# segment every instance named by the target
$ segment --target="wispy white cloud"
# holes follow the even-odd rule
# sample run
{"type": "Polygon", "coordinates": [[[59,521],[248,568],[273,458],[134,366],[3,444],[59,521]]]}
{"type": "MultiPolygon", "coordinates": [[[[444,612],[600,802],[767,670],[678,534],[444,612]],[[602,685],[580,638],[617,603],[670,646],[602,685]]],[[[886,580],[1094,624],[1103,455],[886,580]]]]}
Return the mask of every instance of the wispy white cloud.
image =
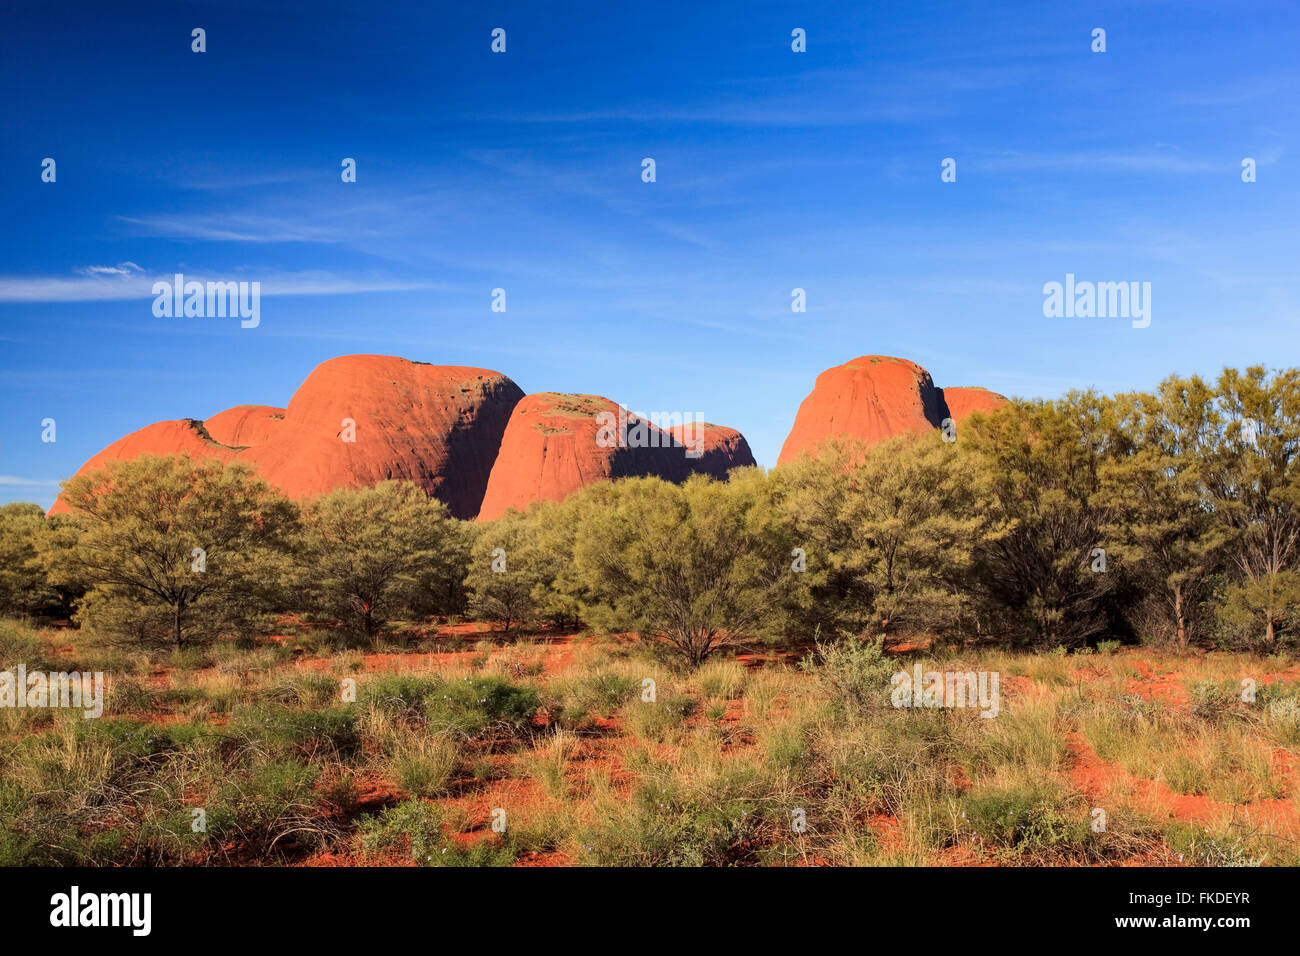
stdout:
{"type": "Polygon", "coordinates": [[[35,479],[9,475],[0,475],[0,486],[11,487],[56,488],[60,485],[59,479],[35,479]]]}
{"type": "Polygon", "coordinates": [[[162,238],[261,243],[301,242],[332,244],[356,238],[356,229],[286,221],[270,217],[193,215],[185,217],[133,217],[123,216],[118,219],[135,227],[139,235],[162,238]]]}
{"type": "MultiPolygon", "coordinates": [[[[0,276],[0,302],[19,303],[48,303],[122,301],[154,297],[153,284],[157,281],[173,281],[173,274],[146,275],[141,273],[87,274],[74,276],[0,276]]],[[[186,281],[259,281],[262,296],[306,296],[409,291],[441,288],[438,284],[422,281],[404,280],[386,276],[343,276],[321,271],[252,273],[242,271],[238,274],[185,273],[186,281]]]]}
{"type": "Polygon", "coordinates": [[[126,261],[114,266],[90,266],[80,271],[85,275],[96,276],[129,276],[136,273],[142,273],[144,270],[134,262],[126,261]]]}

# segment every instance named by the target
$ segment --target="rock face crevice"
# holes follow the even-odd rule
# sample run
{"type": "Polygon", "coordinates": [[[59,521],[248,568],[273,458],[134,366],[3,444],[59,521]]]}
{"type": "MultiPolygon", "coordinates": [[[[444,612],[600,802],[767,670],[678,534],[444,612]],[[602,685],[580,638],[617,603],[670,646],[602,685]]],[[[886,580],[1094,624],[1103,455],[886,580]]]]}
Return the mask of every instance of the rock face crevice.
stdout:
{"type": "Polygon", "coordinates": [[[907,432],[923,433],[938,428],[946,417],[958,422],[976,410],[991,410],[1008,401],[1001,395],[981,388],[959,387],[946,389],[936,388],[928,371],[910,360],[869,354],[827,370],[817,377],[814,388],[800,406],[793,426],[780,452],[779,463],[792,461],[831,438],[841,437],[873,443],[907,432]]]}

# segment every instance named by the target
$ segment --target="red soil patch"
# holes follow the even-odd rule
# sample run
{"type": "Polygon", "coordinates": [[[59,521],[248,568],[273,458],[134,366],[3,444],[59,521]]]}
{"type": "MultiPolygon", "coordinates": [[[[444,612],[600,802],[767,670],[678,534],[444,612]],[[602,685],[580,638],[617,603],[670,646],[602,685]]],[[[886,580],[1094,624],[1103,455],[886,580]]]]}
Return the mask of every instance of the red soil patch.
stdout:
{"type": "Polygon", "coordinates": [[[1175,793],[1159,780],[1135,778],[1122,769],[1100,759],[1079,733],[1073,733],[1066,736],[1073,758],[1070,777],[1075,786],[1090,799],[1099,800],[1115,788],[1135,794],[1180,822],[1207,823],[1233,815],[1236,810],[1262,822],[1266,821],[1287,828],[1295,828],[1300,822],[1300,810],[1293,801],[1285,799],[1266,799],[1235,807],[1203,795],[1186,795],[1175,793]]]}

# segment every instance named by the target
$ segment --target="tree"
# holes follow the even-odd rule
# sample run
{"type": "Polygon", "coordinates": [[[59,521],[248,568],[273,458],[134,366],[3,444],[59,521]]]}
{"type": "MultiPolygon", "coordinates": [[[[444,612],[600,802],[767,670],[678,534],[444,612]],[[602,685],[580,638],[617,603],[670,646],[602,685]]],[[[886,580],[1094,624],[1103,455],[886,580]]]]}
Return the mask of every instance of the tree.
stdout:
{"type": "Polygon", "coordinates": [[[1117,585],[1113,574],[1094,572],[1094,549],[1101,547],[1106,516],[1097,509],[1098,472],[1102,459],[1114,453],[1115,424],[1110,400],[1090,392],[1073,392],[1057,402],[1015,402],[964,428],[969,439],[970,467],[987,469],[988,495],[982,504],[991,525],[1005,530],[977,546],[974,582],[993,627],[1010,633],[1016,640],[1063,646],[1079,645],[1108,629],[1110,622],[1108,601],[1117,585]]]}
{"type": "Polygon", "coordinates": [[[317,612],[333,615],[371,638],[386,620],[428,604],[431,597],[447,594],[447,584],[462,576],[461,530],[444,505],[410,482],[385,481],[373,487],[339,489],[310,500],[302,506],[302,531],[299,573],[302,587],[317,612]]]}
{"type": "Polygon", "coordinates": [[[533,503],[526,514],[526,528],[520,557],[532,583],[529,598],[537,614],[549,617],[556,628],[577,627],[581,625],[581,606],[586,593],[582,580],[576,572],[573,560],[580,510],[586,500],[580,495],[575,495],[560,503],[550,502],[533,503]]]}
{"type": "Polygon", "coordinates": [[[1216,513],[1230,534],[1229,561],[1239,576],[1224,592],[1220,618],[1232,628],[1257,627],[1264,645],[1273,650],[1296,630],[1295,611],[1300,605],[1300,469],[1296,460],[1300,445],[1300,370],[1290,369],[1269,376],[1262,366],[1253,366],[1243,371],[1225,369],[1216,385],[1216,402],[1220,420],[1214,445],[1205,451],[1206,487],[1216,513]]]}
{"type": "Polygon", "coordinates": [[[790,489],[785,499],[807,556],[825,618],[853,632],[870,627],[885,636],[900,630],[952,629],[966,610],[967,581],[974,545],[992,534],[988,516],[975,505],[981,485],[981,472],[964,468],[956,446],[934,435],[903,435],[870,447],[833,443],[818,458],[802,461],[780,478],[790,489]]]}
{"type": "Polygon", "coordinates": [[[267,608],[280,582],[286,546],[297,516],[294,506],[242,464],[178,456],[144,456],[108,464],[104,469],[74,477],[64,484],[62,493],[71,510],[77,533],[50,560],[55,580],[82,580],[90,587],[78,610],[78,619],[105,633],[123,635],[145,643],[171,643],[178,648],[246,627],[259,610],[267,608]]]}
{"type": "Polygon", "coordinates": [[[1203,607],[1208,603],[1228,535],[1213,511],[1205,490],[1204,457],[1219,429],[1211,390],[1201,379],[1170,377],[1154,395],[1141,393],[1116,397],[1115,404],[1119,430],[1127,439],[1123,448],[1100,467],[1098,497],[1108,518],[1103,529],[1107,551],[1134,575],[1142,591],[1152,593],[1176,645],[1185,649],[1198,632],[1203,607]]]}
{"type": "Polygon", "coordinates": [[[530,545],[533,529],[530,515],[511,510],[504,515],[475,528],[469,567],[465,579],[471,610],[478,617],[501,624],[504,631],[509,633],[513,625],[527,622],[535,612],[533,593],[542,580],[535,550],[530,545]]]}
{"type": "Polygon", "coordinates": [[[734,470],[725,484],[697,474],[679,486],[652,477],[624,480],[601,488],[602,506],[584,509],[576,535],[575,564],[587,587],[583,618],[608,630],[635,630],[644,641],[661,641],[695,666],[723,646],[782,632],[786,603],[796,583],[790,556],[794,540],[788,520],[773,506],[765,475],[757,468],[734,470]]]}
{"type": "Polygon", "coordinates": [[[40,506],[32,503],[11,503],[0,507],[0,612],[27,615],[41,613],[58,607],[61,597],[49,583],[39,557],[40,541],[47,532],[45,515],[40,506]]]}

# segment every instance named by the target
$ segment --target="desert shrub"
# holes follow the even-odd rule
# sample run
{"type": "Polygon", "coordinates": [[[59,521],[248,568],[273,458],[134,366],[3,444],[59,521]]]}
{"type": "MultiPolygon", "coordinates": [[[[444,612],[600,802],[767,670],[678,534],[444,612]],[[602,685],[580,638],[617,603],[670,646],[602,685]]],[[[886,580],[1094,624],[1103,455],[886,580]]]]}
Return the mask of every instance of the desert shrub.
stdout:
{"type": "Polygon", "coordinates": [[[1265,725],[1275,741],[1283,747],[1300,747],[1300,694],[1284,697],[1279,697],[1268,702],[1265,708],[1265,725]]]}
{"type": "Polygon", "coordinates": [[[437,796],[443,792],[457,765],[461,750],[454,740],[444,736],[432,736],[410,735],[401,737],[395,745],[386,765],[390,776],[411,796],[427,798],[437,796]]]}
{"type": "Polygon", "coordinates": [[[1193,683],[1188,689],[1190,709],[1195,716],[1209,722],[1215,722],[1239,709],[1242,702],[1240,689],[1231,682],[1221,682],[1210,680],[1200,680],[1193,683]]]}
{"type": "Polygon", "coordinates": [[[641,689],[640,680],[608,669],[601,668],[592,672],[558,679],[548,687],[548,696],[554,701],[556,718],[566,723],[576,725],[584,723],[595,717],[607,718],[626,702],[639,695],[641,689]]]}
{"type": "Polygon", "coordinates": [[[573,733],[558,728],[557,730],[535,741],[533,752],[528,763],[530,775],[539,782],[545,792],[554,798],[563,798],[568,792],[566,777],[569,762],[578,750],[579,740],[573,733]]]}
{"type": "Polygon", "coordinates": [[[292,760],[258,760],[227,776],[205,803],[207,843],[218,856],[246,854],[253,860],[318,847],[336,835],[328,820],[317,811],[319,795],[314,786],[319,776],[319,768],[292,760]]]}
{"type": "Polygon", "coordinates": [[[514,840],[486,839],[464,848],[443,833],[443,812],[435,805],[422,800],[410,799],[384,810],[377,816],[363,819],[359,827],[363,848],[368,852],[389,852],[406,850],[417,864],[427,866],[510,866],[517,857],[514,840]]]}
{"type": "Polygon", "coordinates": [[[385,674],[366,679],[358,689],[358,704],[362,707],[375,707],[390,715],[414,717],[424,714],[426,699],[440,690],[444,683],[440,679],[407,674],[385,674]]]}
{"type": "Polygon", "coordinates": [[[694,675],[694,683],[703,697],[735,698],[740,696],[746,682],[746,672],[744,666],[738,662],[713,659],[704,664],[694,675]]]}
{"type": "Polygon", "coordinates": [[[29,671],[61,671],[69,668],[69,662],[59,660],[48,643],[42,640],[38,631],[12,620],[0,620],[0,667],[11,671],[20,663],[24,663],[29,671]]]}
{"type": "Polygon", "coordinates": [[[603,821],[580,830],[578,836],[584,849],[580,860],[586,865],[687,866],[726,865],[756,861],[757,849],[753,841],[766,824],[765,811],[768,783],[754,767],[721,768],[698,779],[683,781],[659,770],[634,792],[631,801],[607,809],[611,812],[603,821]]]}
{"type": "Polygon", "coordinates": [[[530,545],[535,530],[529,516],[510,511],[504,516],[475,529],[468,570],[464,582],[471,613],[478,619],[497,623],[506,634],[515,626],[528,624],[537,610],[532,596],[546,576],[546,563],[530,545]]]}
{"type": "Polygon", "coordinates": [[[541,704],[537,691],[530,687],[518,686],[495,676],[476,676],[442,683],[434,692],[425,698],[425,714],[431,726],[437,730],[454,732],[469,737],[477,736],[491,728],[517,732],[530,722],[541,704]]]}
{"type": "Polygon", "coordinates": [[[21,615],[58,613],[63,607],[62,595],[49,583],[39,554],[47,531],[44,510],[33,503],[11,503],[0,506],[0,613],[21,615]]]}
{"type": "Polygon", "coordinates": [[[308,759],[349,757],[357,751],[361,740],[354,711],[335,707],[292,709],[255,705],[235,712],[231,723],[236,732],[248,743],[265,749],[268,754],[280,757],[297,757],[308,759]]]}
{"type": "Polygon", "coordinates": [[[270,702],[294,706],[313,707],[320,707],[340,698],[340,684],[329,675],[311,671],[295,670],[281,676],[269,687],[263,691],[264,698],[270,702]]]}
{"type": "Polygon", "coordinates": [[[1095,839],[1085,807],[1067,807],[1060,794],[1043,785],[1027,784],[996,789],[975,791],[964,799],[964,827],[969,827],[969,834],[985,845],[1031,861],[1043,862],[1070,856],[1085,856],[1092,852],[1095,839]]]}
{"type": "Polygon", "coordinates": [[[635,700],[625,705],[621,712],[622,720],[628,731],[639,739],[654,741],[664,741],[670,733],[679,728],[695,713],[697,702],[691,697],[682,694],[671,693],[660,696],[655,702],[635,700]]]}
{"type": "Polygon", "coordinates": [[[643,642],[660,644],[684,664],[695,668],[721,647],[756,639],[778,639],[784,634],[787,606],[799,585],[787,559],[795,543],[789,519],[774,507],[764,476],[756,469],[737,469],[724,484],[697,474],[678,486],[657,478],[634,478],[585,490],[574,506],[578,523],[574,559],[577,578],[586,585],[582,606],[583,619],[608,632],[635,631],[643,642]]]}
{"type": "Polygon", "coordinates": [[[976,503],[981,490],[987,495],[987,471],[956,463],[957,447],[935,435],[920,436],[907,434],[873,446],[835,440],[827,443],[816,456],[783,467],[774,480],[784,493],[777,497],[794,522],[798,546],[807,553],[807,565],[799,579],[810,590],[811,608],[799,616],[807,624],[879,634],[938,631],[956,635],[969,611],[968,586],[974,544],[991,534],[990,511],[976,503]]]}
{"type": "Polygon", "coordinates": [[[1186,864],[1210,867],[1260,867],[1278,850],[1278,841],[1270,840],[1266,834],[1246,829],[1238,824],[1232,824],[1225,828],[1210,829],[1198,824],[1173,824],[1166,833],[1172,851],[1186,864]]]}
{"type": "Polygon", "coordinates": [[[462,526],[448,515],[446,506],[410,482],[384,481],[373,487],[339,489],[311,500],[303,505],[303,530],[297,572],[300,589],[316,613],[337,618],[353,631],[370,638],[391,617],[438,608],[434,596],[456,602],[453,584],[463,578],[462,526]]]}
{"type": "Polygon", "coordinates": [[[866,642],[847,635],[843,640],[832,643],[818,643],[814,653],[800,662],[800,668],[814,676],[829,692],[833,700],[853,713],[883,708],[889,704],[891,677],[898,669],[896,664],[884,657],[884,638],[866,642]]]}
{"type": "Polygon", "coordinates": [[[413,861],[423,864],[431,862],[433,856],[442,849],[444,839],[441,827],[443,816],[438,806],[420,799],[408,799],[384,810],[378,815],[362,819],[359,825],[362,848],[371,853],[406,849],[413,861]]]}

